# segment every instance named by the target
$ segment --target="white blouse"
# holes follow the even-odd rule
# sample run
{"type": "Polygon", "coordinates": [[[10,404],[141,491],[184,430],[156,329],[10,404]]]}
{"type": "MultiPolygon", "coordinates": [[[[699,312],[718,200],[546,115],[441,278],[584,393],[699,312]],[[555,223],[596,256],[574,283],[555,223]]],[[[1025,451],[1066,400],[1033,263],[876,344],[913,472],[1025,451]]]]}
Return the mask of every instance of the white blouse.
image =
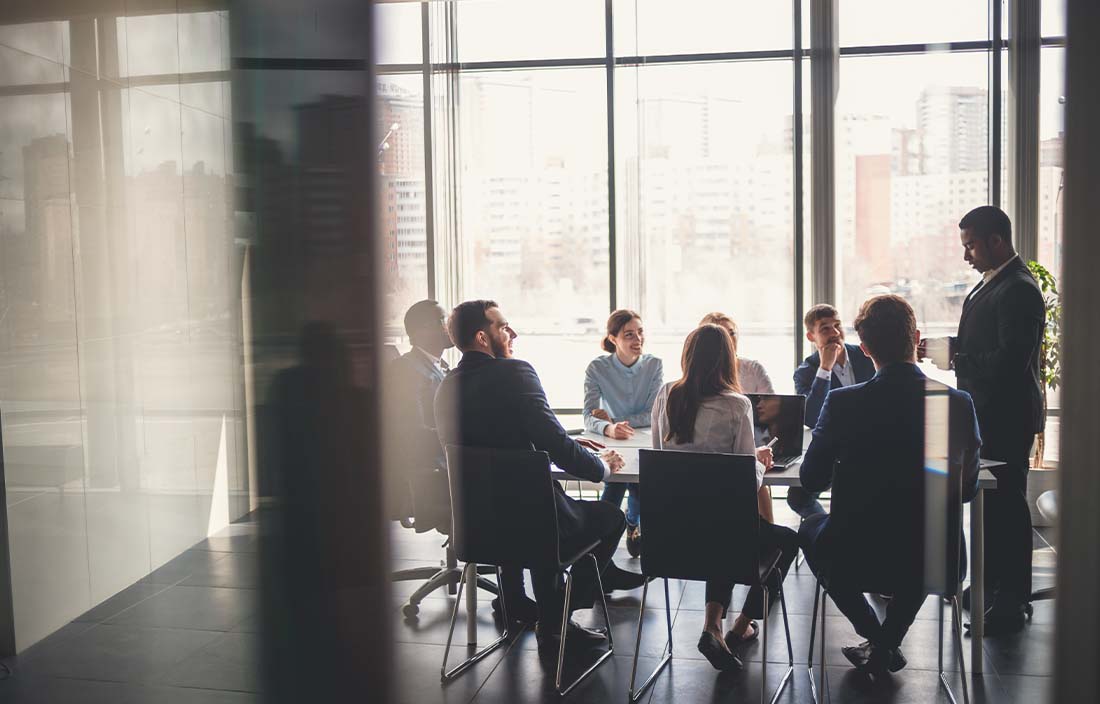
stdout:
{"type": "Polygon", "coordinates": [[[743,393],[754,393],[775,394],[774,387],[766,370],[760,362],[756,360],[738,357],[738,377],[743,393]]]}
{"type": "MultiPolygon", "coordinates": [[[[654,403],[651,422],[653,448],[701,452],[717,452],[748,455],[755,455],[751,402],[744,395],[730,391],[705,399],[700,406],[696,417],[693,442],[683,444],[663,441],[669,427],[667,412],[668,393],[674,381],[662,386],[654,403]]],[[[761,486],[765,470],[764,465],[756,461],[757,489],[761,486]]]]}

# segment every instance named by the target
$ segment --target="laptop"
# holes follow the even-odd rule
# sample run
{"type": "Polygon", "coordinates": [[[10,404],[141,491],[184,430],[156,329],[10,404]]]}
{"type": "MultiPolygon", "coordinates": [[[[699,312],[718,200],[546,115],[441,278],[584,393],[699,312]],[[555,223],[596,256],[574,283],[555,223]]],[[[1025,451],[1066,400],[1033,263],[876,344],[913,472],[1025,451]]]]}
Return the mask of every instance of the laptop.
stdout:
{"type": "Polygon", "coordinates": [[[755,442],[757,447],[766,445],[774,438],[779,437],[772,447],[774,459],[773,469],[781,470],[801,459],[803,455],[805,404],[806,398],[801,395],[759,394],[746,394],[752,404],[755,442]]]}

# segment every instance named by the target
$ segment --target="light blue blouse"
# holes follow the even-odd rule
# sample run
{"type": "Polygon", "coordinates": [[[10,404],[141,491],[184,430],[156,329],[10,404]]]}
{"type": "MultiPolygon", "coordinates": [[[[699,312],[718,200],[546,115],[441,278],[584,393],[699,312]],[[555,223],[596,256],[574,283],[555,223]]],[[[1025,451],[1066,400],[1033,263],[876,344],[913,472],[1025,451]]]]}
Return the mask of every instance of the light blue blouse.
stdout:
{"type": "Polygon", "coordinates": [[[649,427],[654,402],[663,383],[663,365],[660,359],[649,354],[643,354],[635,364],[629,367],[622,364],[614,353],[594,359],[586,370],[584,386],[584,423],[587,431],[602,434],[609,423],[593,416],[591,412],[602,407],[617,422],[626,421],[634,428],[649,427]]]}

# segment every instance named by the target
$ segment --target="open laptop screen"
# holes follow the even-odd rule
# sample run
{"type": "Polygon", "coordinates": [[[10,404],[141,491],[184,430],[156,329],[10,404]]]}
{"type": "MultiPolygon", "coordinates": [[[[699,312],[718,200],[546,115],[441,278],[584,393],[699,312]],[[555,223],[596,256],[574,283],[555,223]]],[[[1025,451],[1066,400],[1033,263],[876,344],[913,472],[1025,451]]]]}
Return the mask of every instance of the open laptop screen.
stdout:
{"type": "Polygon", "coordinates": [[[746,394],[752,403],[755,441],[757,447],[765,445],[778,435],[779,439],[773,447],[773,455],[779,464],[801,456],[803,450],[803,429],[805,405],[805,397],[800,395],[758,394],[746,394]]]}

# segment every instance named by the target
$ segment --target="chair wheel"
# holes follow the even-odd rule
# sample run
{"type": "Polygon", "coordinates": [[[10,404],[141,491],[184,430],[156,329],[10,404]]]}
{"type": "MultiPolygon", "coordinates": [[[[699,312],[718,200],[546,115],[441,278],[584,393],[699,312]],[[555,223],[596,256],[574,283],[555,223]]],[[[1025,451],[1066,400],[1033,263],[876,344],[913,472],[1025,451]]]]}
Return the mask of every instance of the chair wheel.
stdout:
{"type": "Polygon", "coordinates": [[[402,606],[402,612],[406,619],[411,619],[416,618],[419,612],[419,606],[415,604],[410,603],[402,606]]]}

